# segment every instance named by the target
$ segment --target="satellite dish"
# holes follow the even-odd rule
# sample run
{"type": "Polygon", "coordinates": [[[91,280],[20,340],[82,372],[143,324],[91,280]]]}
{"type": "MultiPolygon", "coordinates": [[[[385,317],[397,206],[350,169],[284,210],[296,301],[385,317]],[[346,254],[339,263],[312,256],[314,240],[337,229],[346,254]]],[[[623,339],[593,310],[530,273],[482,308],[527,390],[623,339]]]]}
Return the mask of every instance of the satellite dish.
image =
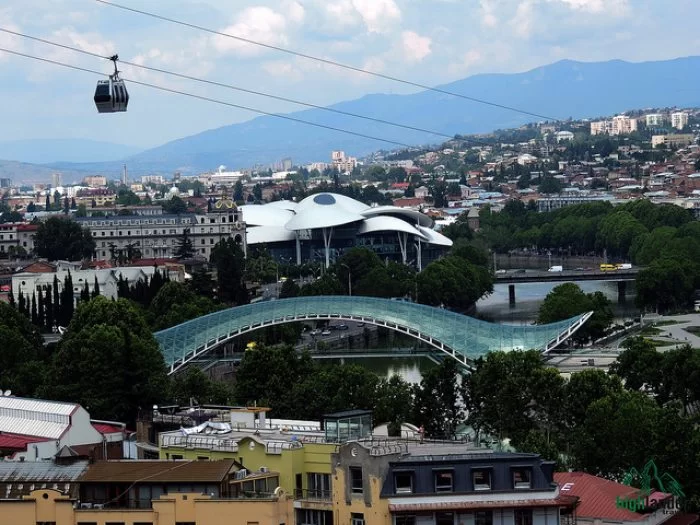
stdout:
{"type": "Polygon", "coordinates": [[[3,392],[3,396],[11,396],[12,393],[11,390],[8,389],[3,392]]]}

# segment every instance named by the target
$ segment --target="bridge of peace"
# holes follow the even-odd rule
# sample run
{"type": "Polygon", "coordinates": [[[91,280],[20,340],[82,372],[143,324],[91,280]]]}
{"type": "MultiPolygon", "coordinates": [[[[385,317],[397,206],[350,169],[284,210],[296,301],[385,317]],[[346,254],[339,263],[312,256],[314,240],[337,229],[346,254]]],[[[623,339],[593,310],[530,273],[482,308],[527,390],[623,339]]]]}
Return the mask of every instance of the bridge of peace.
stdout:
{"type": "Polygon", "coordinates": [[[155,333],[170,373],[174,373],[193,360],[241,335],[266,327],[299,321],[338,320],[362,322],[388,328],[408,335],[431,346],[469,368],[474,361],[492,351],[502,351],[537,349],[546,354],[573,335],[591,316],[590,312],[566,320],[544,325],[511,325],[490,323],[444,309],[405,301],[357,296],[314,296],[275,300],[235,307],[213,313],[155,333]]]}

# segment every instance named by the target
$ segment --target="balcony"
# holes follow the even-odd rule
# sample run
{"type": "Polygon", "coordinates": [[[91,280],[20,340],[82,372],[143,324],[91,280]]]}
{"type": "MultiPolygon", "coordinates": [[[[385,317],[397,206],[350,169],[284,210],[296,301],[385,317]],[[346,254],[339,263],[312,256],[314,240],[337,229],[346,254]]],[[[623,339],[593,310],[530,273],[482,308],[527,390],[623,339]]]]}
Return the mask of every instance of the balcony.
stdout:
{"type": "Polygon", "coordinates": [[[295,489],[294,494],[294,507],[298,509],[333,510],[332,499],[332,490],[310,489],[295,489]]]}

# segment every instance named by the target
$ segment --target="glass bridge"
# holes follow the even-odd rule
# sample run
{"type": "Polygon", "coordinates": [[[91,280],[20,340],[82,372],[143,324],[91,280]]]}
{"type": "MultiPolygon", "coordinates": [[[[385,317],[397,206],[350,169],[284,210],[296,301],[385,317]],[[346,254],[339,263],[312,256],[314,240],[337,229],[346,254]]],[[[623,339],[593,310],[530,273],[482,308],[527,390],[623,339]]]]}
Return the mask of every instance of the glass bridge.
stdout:
{"type": "Polygon", "coordinates": [[[357,296],[312,296],[266,301],[222,310],[155,333],[170,372],[174,372],[193,359],[240,335],[268,326],[297,321],[338,319],[367,323],[392,329],[407,334],[436,348],[467,366],[474,360],[492,351],[502,350],[537,349],[545,353],[567,339],[591,316],[591,312],[566,320],[546,325],[511,325],[490,323],[444,309],[405,301],[357,296]]]}

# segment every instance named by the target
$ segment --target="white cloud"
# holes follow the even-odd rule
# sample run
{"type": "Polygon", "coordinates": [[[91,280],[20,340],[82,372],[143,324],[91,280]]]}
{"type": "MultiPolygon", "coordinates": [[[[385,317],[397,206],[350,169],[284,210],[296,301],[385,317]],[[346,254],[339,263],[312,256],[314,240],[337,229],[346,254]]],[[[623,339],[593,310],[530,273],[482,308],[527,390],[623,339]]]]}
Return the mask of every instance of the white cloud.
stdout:
{"type": "Polygon", "coordinates": [[[102,56],[110,56],[115,54],[116,50],[114,43],[106,39],[101,34],[89,32],[83,33],[79,32],[72,28],[63,28],[53,32],[53,40],[63,43],[66,43],[85,51],[98,54],[102,56]]]}
{"type": "Polygon", "coordinates": [[[286,0],[283,4],[283,9],[285,12],[287,17],[290,21],[294,23],[299,24],[303,22],[305,17],[305,10],[303,6],[298,1],[294,0],[286,0]]]}
{"type": "Polygon", "coordinates": [[[462,55],[458,61],[449,65],[448,67],[449,73],[455,75],[457,74],[462,75],[470,71],[474,65],[482,61],[483,57],[480,51],[476,49],[471,49],[462,55]]]}
{"type": "MultiPolygon", "coordinates": [[[[23,47],[21,38],[4,32],[0,32],[0,47],[10,50],[17,51],[21,51],[23,47]]],[[[21,28],[19,26],[12,22],[9,11],[10,10],[0,9],[0,26],[12,31],[20,32],[21,28]]],[[[11,54],[0,52],[0,61],[9,58],[11,54]]]]}
{"type": "Polygon", "coordinates": [[[401,35],[401,49],[403,57],[406,62],[420,62],[426,57],[431,54],[431,47],[432,41],[430,37],[422,36],[413,31],[404,31],[401,35]]]}
{"type": "Polygon", "coordinates": [[[261,68],[267,73],[275,77],[281,77],[287,80],[295,82],[302,80],[303,76],[302,72],[291,63],[292,62],[279,60],[280,61],[268,61],[261,64],[261,68]]]}
{"type": "Polygon", "coordinates": [[[559,1],[567,5],[572,9],[591,13],[602,13],[618,15],[623,14],[628,10],[628,0],[554,0],[559,1]]]}
{"type": "Polygon", "coordinates": [[[533,26],[533,0],[522,0],[518,5],[514,16],[509,23],[513,28],[516,35],[521,38],[528,38],[531,34],[533,26]]]}
{"type": "Polygon", "coordinates": [[[360,15],[367,29],[371,33],[382,33],[387,31],[389,25],[401,19],[401,12],[398,6],[394,0],[352,0],[352,5],[360,15]]]}
{"type": "Polygon", "coordinates": [[[481,18],[481,24],[485,27],[489,28],[493,28],[497,26],[498,22],[498,18],[494,15],[494,8],[489,0],[480,0],[481,18]]]}
{"type": "MultiPolygon", "coordinates": [[[[288,43],[286,34],[287,24],[286,18],[268,7],[260,6],[254,6],[243,10],[238,16],[235,23],[221,30],[221,32],[270,45],[280,46],[288,43]]],[[[264,48],[232,38],[217,35],[211,38],[214,48],[221,53],[231,53],[249,57],[261,54],[264,48]]]]}

